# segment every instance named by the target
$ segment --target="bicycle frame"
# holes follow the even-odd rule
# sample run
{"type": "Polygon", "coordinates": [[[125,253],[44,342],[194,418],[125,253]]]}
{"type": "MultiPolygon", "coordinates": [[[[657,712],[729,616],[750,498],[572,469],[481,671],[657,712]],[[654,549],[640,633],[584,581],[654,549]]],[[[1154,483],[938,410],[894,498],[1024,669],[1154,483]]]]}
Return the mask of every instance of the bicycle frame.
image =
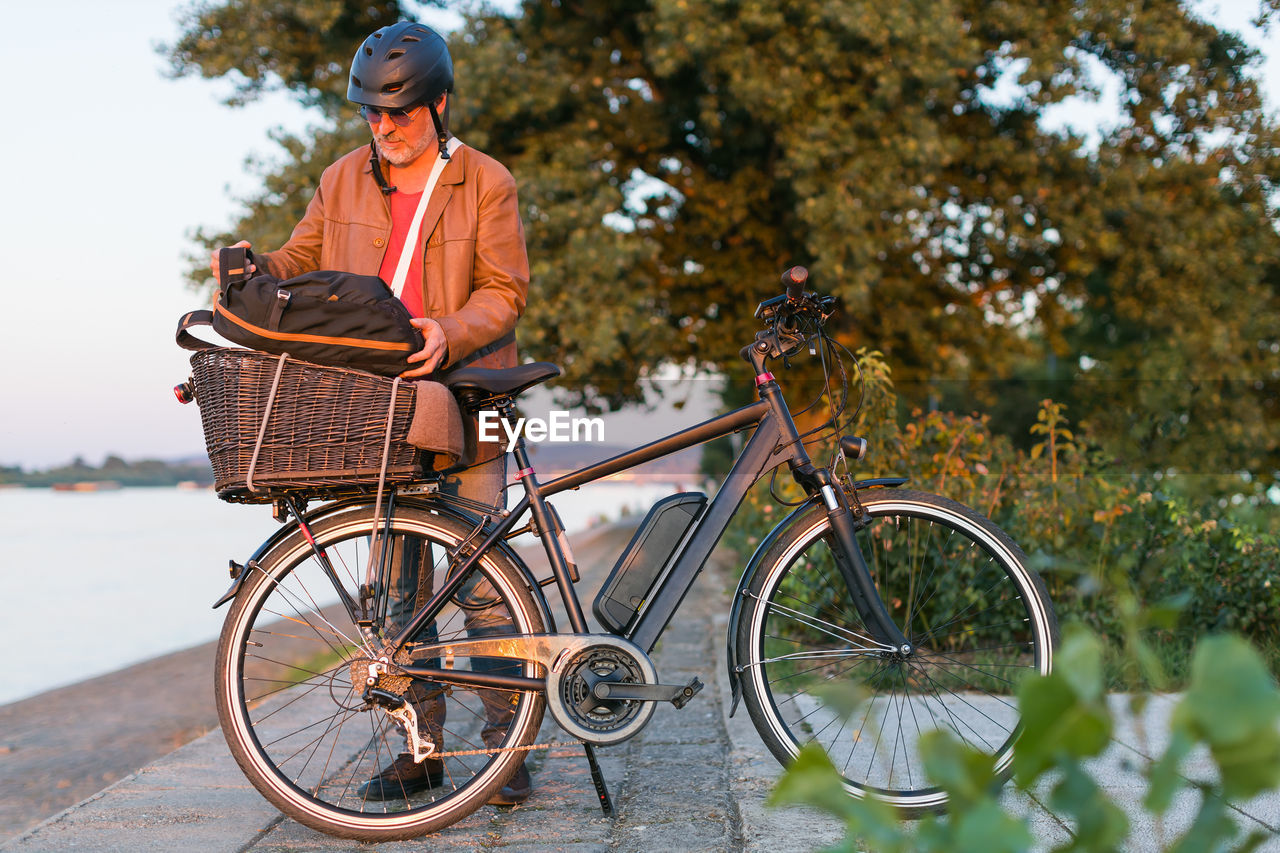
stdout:
{"type": "MultiPolygon", "coordinates": [[[[788,463],[797,482],[812,496],[822,496],[836,535],[839,568],[873,637],[888,651],[910,648],[877,595],[870,573],[854,541],[856,522],[841,489],[835,488],[831,473],[812,464],[775,378],[763,368],[763,357],[754,351],[748,358],[757,369],[759,401],[545,483],[538,482],[522,436],[513,450],[525,494],[515,507],[494,526],[422,608],[386,645],[396,652],[433,620],[460,587],[483,553],[507,536],[527,510],[531,512],[567,613],[573,634],[590,633],[547,500],[552,496],[692,446],[753,427],[753,433],[717,493],[680,544],[678,553],[625,637],[646,652],[651,651],[676,612],[751,486],[779,465],[788,463]]],[[[516,690],[538,690],[546,687],[542,679],[440,669],[431,667],[402,666],[404,674],[435,681],[516,690]]],[[[511,413],[509,401],[504,416],[511,413]]]]}

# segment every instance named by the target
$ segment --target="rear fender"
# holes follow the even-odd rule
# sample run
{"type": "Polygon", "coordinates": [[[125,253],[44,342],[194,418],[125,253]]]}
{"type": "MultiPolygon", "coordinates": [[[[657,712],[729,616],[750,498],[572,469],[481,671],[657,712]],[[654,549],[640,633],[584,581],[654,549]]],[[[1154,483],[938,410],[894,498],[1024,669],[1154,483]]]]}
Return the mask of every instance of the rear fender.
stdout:
{"type": "MultiPolygon", "coordinates": [[[[252,572],[245,570],[254,566],[269,553],[291,535],[299,532],[298,522],[282,524],[250,557],[235,575],[229,588],[213,605],[214,610],[234,599],[239,590],[252,572]]],[[[504,540],[499,540],[494,547],[500,549],[519,570],[534,596],[548,631],[555,631],[555,622],[542,590],[523,561],[504,540]]],[[[418,508],[455,519],[471,526],[479,524],[481,519],[478,515],[437,500],[406,497],[397,500],[397,506],[406,506],[418,508]]],[[[309,527],[336,513],[371,503],[367,498],[357,497],[321,505],[303,515],[309,527]]],[[[232,561],[233,568],[237,565],[232,561]]]]}

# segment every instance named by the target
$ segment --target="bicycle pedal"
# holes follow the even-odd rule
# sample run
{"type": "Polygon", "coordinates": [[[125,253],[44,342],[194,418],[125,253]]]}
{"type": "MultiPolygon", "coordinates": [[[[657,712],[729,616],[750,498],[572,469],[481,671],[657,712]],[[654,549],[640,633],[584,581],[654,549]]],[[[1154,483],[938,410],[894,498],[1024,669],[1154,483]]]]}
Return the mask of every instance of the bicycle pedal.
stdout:
{"type": "Polygon", "coordinates": [[[680,695],[671,700],[673,705],[678,709],[682,708],[699,692],[703,689],[704,685],[695,675],[690,681],[682,690],[680,695]]]}

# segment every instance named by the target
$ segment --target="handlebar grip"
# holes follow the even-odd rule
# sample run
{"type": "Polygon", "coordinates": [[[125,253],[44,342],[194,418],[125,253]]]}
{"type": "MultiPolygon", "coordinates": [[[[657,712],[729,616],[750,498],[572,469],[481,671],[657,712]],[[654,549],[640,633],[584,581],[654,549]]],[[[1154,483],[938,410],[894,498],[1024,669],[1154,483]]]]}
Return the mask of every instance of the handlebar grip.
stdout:
{"type": "Polygon", "coordinates": [[[782,276],[782,283],[786,289],[786,294],[789,301],[796,301],[802,297],[809,273],[805,267],[797,265],[785,271],[782,276]]]}

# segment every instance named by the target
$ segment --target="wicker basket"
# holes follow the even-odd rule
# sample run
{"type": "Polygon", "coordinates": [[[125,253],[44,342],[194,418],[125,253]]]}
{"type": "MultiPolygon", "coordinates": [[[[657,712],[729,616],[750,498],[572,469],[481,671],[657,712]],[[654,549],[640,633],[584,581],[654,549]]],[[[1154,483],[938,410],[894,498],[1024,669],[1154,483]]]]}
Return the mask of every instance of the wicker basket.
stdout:
{"type": "MultiPolygon", "coordinates": [[[[356,370],[323,366],[284,358],[255,351],[238,349],[209,349],[192,355],[193,382],[218,495],[222,500],[265,504],[285,491],[319,495],[355,486],[377,484],[382,467],[393,380],[356,370]]],[[[405,382],[397,388],[386,469],[387,484],[422,479],[420,452],[404,440],[414,411],[414,384],[405,382]]]]}

